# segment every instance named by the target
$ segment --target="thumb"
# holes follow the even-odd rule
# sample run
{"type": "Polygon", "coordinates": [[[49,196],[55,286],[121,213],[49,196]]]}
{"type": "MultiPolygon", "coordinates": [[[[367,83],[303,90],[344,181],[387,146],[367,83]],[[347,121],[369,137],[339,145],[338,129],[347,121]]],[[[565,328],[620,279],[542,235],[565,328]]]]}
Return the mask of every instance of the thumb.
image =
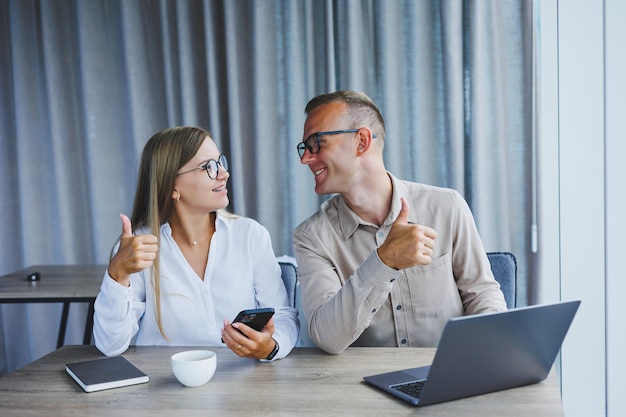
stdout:
{"type": "Polygon", "coordinates": [[[122,223],[122,238],[132,236],[132,225],[130,220],[126,215],[122,214],[120,214],[120,218],[122,223]]]}
{"type": "Polygon", "coordinates": [[[402,206],[399,214],[394,224],[407,224],[408,222],[409,210],[409,205],[407,201],[404,197],[403,198],[402,196],[401,201],[402,206]]]}

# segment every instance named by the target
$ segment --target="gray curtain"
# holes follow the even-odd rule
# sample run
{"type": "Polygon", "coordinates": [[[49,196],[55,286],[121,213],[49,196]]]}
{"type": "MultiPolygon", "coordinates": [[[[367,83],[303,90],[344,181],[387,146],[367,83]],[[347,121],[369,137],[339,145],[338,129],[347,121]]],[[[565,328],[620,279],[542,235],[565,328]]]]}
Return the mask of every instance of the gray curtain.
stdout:
{"type": "MultiPolygon", "coordinates": [[[[487,251],[509,250],[517,256],[520,266],[518,305],[530,302],[527,290],[534,261],[530,250],[531,196],[531,2],[522,0],[465,1],[461,0],[213,0],[0,0],[0,213],[0,275],[35,264],[107,263],[112,244],[120,232],[119,213],[131,211],[139,155],[144,144],[155,131],[175,125],[196,125],[208,129],[231,163],[230,211],[256,219],[270,230],[276,255],[291,254],[291,233],[297,224],[316,210],[322,199],[314,194],[312,174],[299,163],[295,145],[301,140],[305,105],[313,95],[338,89],[364,90],[380,106],[388,127],[385,151],[386,167],[400,178],[458,189],[470,203],[487,251]]],[[[7,373],[54,349],[61,305],[1,305],[0,370],[7,373]]],[[[67,343],[81,343],[86,308],[72,306],[67,343]]]]}

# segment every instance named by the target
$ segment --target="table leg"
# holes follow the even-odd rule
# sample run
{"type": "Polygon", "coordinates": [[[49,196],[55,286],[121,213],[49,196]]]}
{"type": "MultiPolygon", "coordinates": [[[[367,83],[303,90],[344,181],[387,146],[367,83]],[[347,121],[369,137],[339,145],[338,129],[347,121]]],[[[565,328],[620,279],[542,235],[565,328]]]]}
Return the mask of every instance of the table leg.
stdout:
{"type": "Polygon", "coordinates": [[[59,330],[57,344],[57,349],[63,346],[65,338],[69,310],[70,302],[64,302],[59,330]]]}
{"type": "Polygon", "coordinates": [[[86,320],[84,335],[83,344],[87,345],[91,344],[92,333],[93,327],[94,302],[95,301],[90,301],[88,306],[88,310],[86,320]]]}

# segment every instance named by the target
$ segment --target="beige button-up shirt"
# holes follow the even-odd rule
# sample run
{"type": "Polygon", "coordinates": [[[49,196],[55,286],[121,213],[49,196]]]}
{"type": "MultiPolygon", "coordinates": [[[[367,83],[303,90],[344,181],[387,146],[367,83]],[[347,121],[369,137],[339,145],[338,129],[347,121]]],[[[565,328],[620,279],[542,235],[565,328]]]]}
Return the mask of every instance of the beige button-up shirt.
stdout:
{"type": "Polygon", "coordinates": [[[506,310],[506,304],[502,293],[491,272],[490,265],[469,207],[460,194],[454,190],[399,180],[390,174],[393,190],[391,210],[381,227],[362,221],[347,205],[341,196],[337,195],[322,204],[319,211],[299,225],[294,232],[294,250],[298,265],[304,315],[308,322],[310,336],[319,347],[330,353],[339,353],[349,346],[382,346],[433,347],[437,345],[445,324],[449,318],[463,315],[506,310]],[[436,244],[430,265],[397,270],[384,265],[375,251],[385,240],[401,208],[400,197],[405,197],[410,206],[409,223],[420,224],[431,227],[437,232],[436,244]]]}

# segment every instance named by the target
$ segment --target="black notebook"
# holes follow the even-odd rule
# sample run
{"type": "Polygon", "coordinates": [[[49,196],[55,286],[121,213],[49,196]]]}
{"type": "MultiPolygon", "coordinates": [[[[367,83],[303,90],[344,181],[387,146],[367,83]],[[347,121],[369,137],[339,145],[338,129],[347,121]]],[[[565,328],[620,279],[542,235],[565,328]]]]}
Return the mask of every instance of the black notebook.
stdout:
{"type": "Polygon", "coordinates": [[[86,392],[91,392],[120,387],[149,382],[149,377],[137,368],[125,358],[121,356],[114,356],[105,358],[66,364],[66,371],[82,388],[86,392]]]}

